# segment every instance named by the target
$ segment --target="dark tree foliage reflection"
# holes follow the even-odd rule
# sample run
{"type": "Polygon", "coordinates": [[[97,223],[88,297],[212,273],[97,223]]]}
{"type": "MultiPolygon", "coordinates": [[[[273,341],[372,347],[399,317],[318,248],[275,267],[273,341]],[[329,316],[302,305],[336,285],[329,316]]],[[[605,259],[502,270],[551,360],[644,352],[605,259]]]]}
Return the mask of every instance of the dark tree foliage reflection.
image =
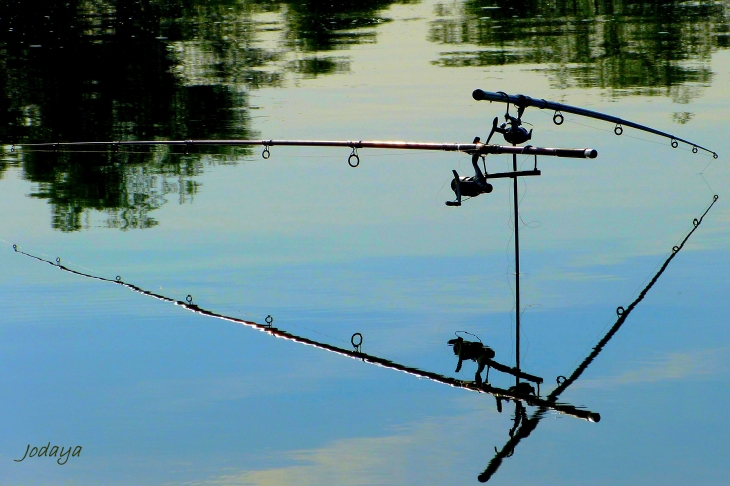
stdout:
{"type": "MultiPolygon", "coordinates": [[[[316,77],[350,70],[347,57],[321,54],[361,42],[374,42],[374,29],[365,29],[386,21],[377,13],[395,2],[383,0],[326,3],[298,1],[286,2],[211,0],[205,2],[152,0],[72,0],[41,4],[19,0],[7,0],[0,5],[0,82],[4,95],[0,100],[0,134],[3,144],[54,141],[214,138],[254,138],[248,93],[259,88],[284,86],[286,76],[316,77]],[[261,38],[272,33],[281,39],[269,47],[261,38]]],[[[32,196],[47,199],[52,204],[52,227],[69,232],[83,228],[90,209],[107,214],[107,226],[122,228],[148,228],[158,223],[148,215],[165,202],[167,194],[176,193],[180,201],[189,201],[198,189],[195,177],[204,168],[198,157],[187,157],[162,149],[145,154],[80,154],[16,153],[2,158],[0,176],[8,163],[22,164],[25,178],[37,184],[32,196]]],[[[235,156],[248,153],[248,148],[217,148],[217,156],[235,156]]]]}
{"type": "Polygon", "coordinates": [[[647,95],[668,95],[678,102],[685,102],[697,95],[699,89],[711,82],[710,55],[715,49],[727,47],[729,30],[727,2],[686,2],[674,0],[659,2],[620,0],[468,0],[461,4],[439,4],[436,13],[440,18],[432,23],[429,35],[430,41],[448,45],[479,45],[479,50],[445,52],[433,63],[446,67],[522,64],[546,65],[554,87],[602,88],[614,97],[636,94],[647,95]]]}
{"type": "MultiPolygon", "coordinates": [[[[73,0],[40,3],[21,0],[6,0],[0,3],[0,137],[2,144],[56,141],[215,138],[255,138],[249,94],[256,89],[287,86],[290,80],[331,75],[350,71],[349,45],[376,42],[377,26],[389,21],[384,10],[396,3],[415,3],[419,0],[314,1],[232,0],[73,0]]],[[[683,102],[712,80],[708,60],[714,49],[728,47],[728,28],[726,3],[580,0],[549,2],[542,0],[469,0],[439,5],[430,33],[431,42],[480,46],[477,51],[444,53],[436,63],[448,67],[500,65],[514,63],[544,65],[557,86],[602,87],[615,96],[627,94],[667,94],[683,102]]],[[[194,181],[204,166],[199,157],[188,157],[163,149],[145,154],[89,154],[61,155],[24,152],[0,156],[0,177],[8,164],[21,164],[25,178],[36,184],[32,196],[49,200],[53,210],[53,227],[69,232],[83,228],[91,209],[108,215],[107,225],[122,228],[146,228],[157,223],[148,215],[174,192],[180,201],[190,201],[200,185],[194,181]]],[[[246,148],[216,148],[216,162],[225,163],[249,152],[246,148]]],[[[689,122],[692,113],[677,113],[678,123],[689,122]]]]}

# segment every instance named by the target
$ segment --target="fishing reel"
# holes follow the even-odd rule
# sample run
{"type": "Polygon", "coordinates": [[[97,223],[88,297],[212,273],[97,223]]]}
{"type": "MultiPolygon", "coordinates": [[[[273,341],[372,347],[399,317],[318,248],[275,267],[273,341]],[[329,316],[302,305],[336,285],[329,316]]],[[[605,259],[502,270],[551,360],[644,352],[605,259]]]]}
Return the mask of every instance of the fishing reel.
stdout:
{"type": "Polygon", "coordinates": [[[526,142],[530,140],[532,135],[532,129],[528,130],[522,126],[521,117],[526,107],[518,106],[518,114],[517,119],[509,114],[509,103],[505,115],[506,122],[498,126],[498,117],[494,118],[492,128],[486,142],[488,144],[495,132],[503,135],[505,141],[514,145],[518,145],[526,142]]]}
{"type": "Polygon", "coordinates": [[[496,125],[498,120],[496,117],[493,122],[493,131],[501,133],[506,141],[514,145],[518,145],[526,142],[531,139],[532,129],[528,130],[521,126],[521,119],[512,117],[508,114],[504,115],[508,123],[504,123],[497,127],[496,125]]]}
{"type": "MultiPolygon", "coordinates": [[[[461,206],[462,200],[462,196],[469,197],[475,197],[481,194],[490,193],[493,191],[493,186],[487,182],[486,175],[486,163],[483,174],[479,167],[478,162],[483,156],[475,152],[472,156],[472,163],[475,173],[473,177],[461,177],[456,170],[452,170],[454,177],[451,182],[451,188],[456,196],[456,201],[448,201],[444,204],[448,206],[461,206]]],[[[477,144],[480,142],[480,137],[475,137],[472,143],[477,144]]]]}

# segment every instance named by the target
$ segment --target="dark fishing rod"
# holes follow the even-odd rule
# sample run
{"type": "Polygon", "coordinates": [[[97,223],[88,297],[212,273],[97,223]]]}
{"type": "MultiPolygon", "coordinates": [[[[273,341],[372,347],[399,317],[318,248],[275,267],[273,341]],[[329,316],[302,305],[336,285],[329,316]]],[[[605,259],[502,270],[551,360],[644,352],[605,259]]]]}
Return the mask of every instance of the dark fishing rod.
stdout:
{"type": "Polygon", "coordinates": [[[714,158],[718,159],[718,154],[713,151],[695,143],[665,132],[640,124],[610,115],[586,109],[542,99],[536,99],[523,95],[509,95],[503,92],[491,92],[477,89],[471,94],[476,101],[492,101],[505,103],[510,104],[515,105],[518,109],[518,121],[527,107],[532,107],[555,110],[552,121],[557,125],[561,125],[564,120],[562,112],[564,112],[615,123],[614,133],[620,136],[623,132],[623,125],[671,139],[671,146],[676,149],[680,141],[692,147],[692,152],[696,153],[700,149],[712,154],[714,158]]]}
{"type": "MultiPolygon", "coordinates": [[[[122,281],[120,275],[113,279],[92,275],[69,268],[61,264],[60,257],[54,262],[22,251],[14,244],[13,249],[18,253],[51,265],[63,271],[95,280],[121,285],[135,292],[174,304],[194,313],[247,326],[277,337],[303,344],[375,365],[402,372],[439,383],[479,393],[487,393],[504,400],[521,400],[530,405],[542,407],[592,422],[600,422],[600,414],[567,404],[550,401],[531,395],[491,386],[487,383],[479,385],[472,381],[465,381],[393,362],[389,360],[361,352],[362,336],[356,333],[351,340],[355,349],[351,350],[313,340],[273,327],[273,319],[269,315],[265,320],[266,324],[259,323],[221,314],[204,309],[193,303],[192,297],[188,296],[185,302],[173,299],[163,295],[145,290],[133,284],[122,281]],[[359,335],[360,339],[358,344],[354,337],[359,335]]],[[[490,366],[500,369],[510,370],[510,368],[490,360],[490,366]]]]}
{"type": "MultiPolygon", "coordinates": [[[[555,402],[563,392],[575,382],[598,356],[626,321],[629,315],[644,298],[661,276],[674,258],[697,229],[709,211],[718,199],[718,195],[714,195],[712,201],[700,218],[693,220],[693,227],[679,245],[673,247],[672,252],[650,281],[642,290],[636,299],[626,308],[620,306],[616,309],[617,319],[614,324],[588,355],[572,373],[568,378],[562,376],[558,377],[557,382],[558,386],[546,397],[546,401],[550,403],[555,402]]],[[[505,458],[511,457],[516,446],[525,438],[531,434],[549,409],[548,407],[540,407],[531,417],[523,419],[521,425],[511,437],[501,450],[495,449],[496,454],[487,467],[478,477],[479,482],[487,482],[499,468],[505,458]]]]}

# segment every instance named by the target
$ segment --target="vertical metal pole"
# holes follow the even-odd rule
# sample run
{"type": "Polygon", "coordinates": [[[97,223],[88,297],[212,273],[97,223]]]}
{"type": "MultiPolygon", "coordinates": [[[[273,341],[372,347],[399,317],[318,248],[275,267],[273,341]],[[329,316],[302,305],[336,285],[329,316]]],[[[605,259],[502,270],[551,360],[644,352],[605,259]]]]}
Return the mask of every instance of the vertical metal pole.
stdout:
{"type": "MultiPolygon", "coordinates": [[[[515,267],[516,273],[515,277],[516,285],[516,299],[515,297],[516,316],[515,320],[516,324],[516,369],[520,371],[520,272],[519,249],[519,233],[518,228],[519,224],[518,199],[518,179],[515,175],[513,179],[514,218],[515,246],[515,267]]],[[[513,153],[513,171],[517,173],[517,155],[513,153]]],[[[516,384],[519,384],[519,376],[516,376],[516,384]]]]}

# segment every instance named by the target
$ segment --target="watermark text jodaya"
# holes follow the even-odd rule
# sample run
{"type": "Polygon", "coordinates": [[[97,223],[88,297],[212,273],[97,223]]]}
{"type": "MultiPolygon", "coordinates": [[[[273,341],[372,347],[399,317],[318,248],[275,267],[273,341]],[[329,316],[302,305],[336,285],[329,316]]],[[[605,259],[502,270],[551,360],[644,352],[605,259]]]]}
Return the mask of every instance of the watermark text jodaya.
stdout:
{"type": "Polygon", "coordinates": [[[59,465],[65,465],[68,461],[69,457],[80,457],[82,446],[76,446],[72,452],[72,447],[64,448],[66,447],[51,446],[50,441],[47,445],[40,447],[31,447],[28,443],[25,453],[21,459],[14,459],[15,462],[22,462],[28,457],[53,457],[57,458],[56,461],[59,465]]]}

